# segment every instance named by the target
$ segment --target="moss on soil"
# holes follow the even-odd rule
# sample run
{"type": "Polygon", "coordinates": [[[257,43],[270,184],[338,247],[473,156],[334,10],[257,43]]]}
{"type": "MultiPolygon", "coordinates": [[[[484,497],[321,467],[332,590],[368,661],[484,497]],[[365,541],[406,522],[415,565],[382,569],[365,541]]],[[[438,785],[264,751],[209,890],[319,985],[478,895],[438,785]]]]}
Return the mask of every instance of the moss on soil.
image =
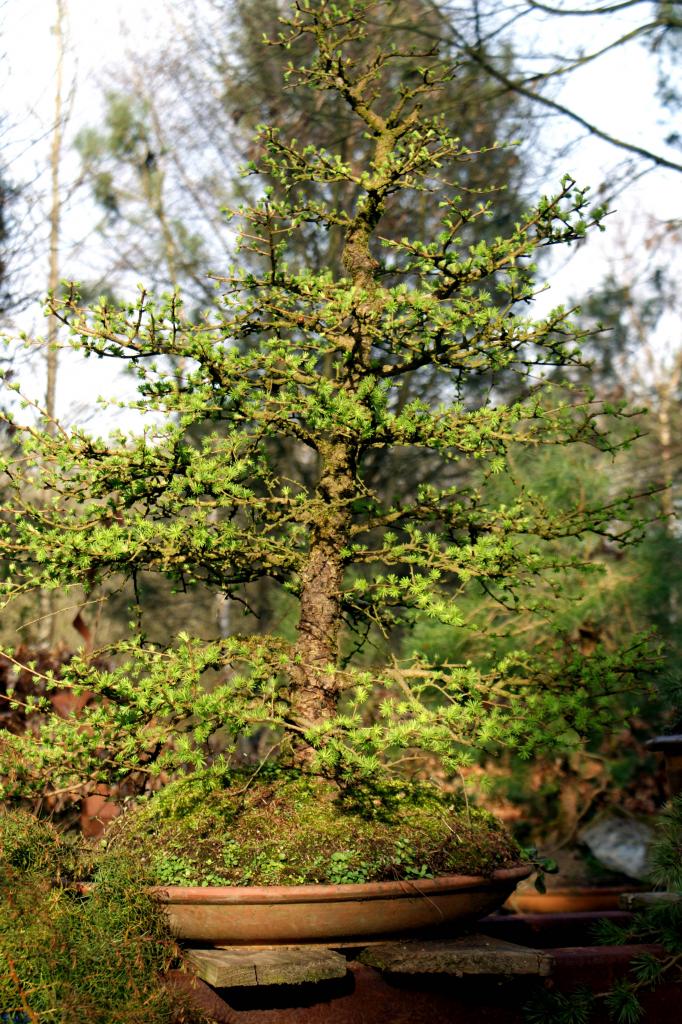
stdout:
{"type": "Polygon", "coordinates": [[[267,885],[315,883],[348,883],[436,876],[446,874],[489,874],[496,869],[518,863],[521,858],[518,846],[491,815],[479,809],[462,807],[455,797],[428,785],[385,784],[381,789],[356,787],[344,792],[333,782],[319,778],[263,773],[256,778],[233,774],[217,787],[215,776],[202,780],[180,780],[169,785],[150,800],[115,821],[106,836],[107,851],[124,851],[144,866],[159,885],[267,885]]]}

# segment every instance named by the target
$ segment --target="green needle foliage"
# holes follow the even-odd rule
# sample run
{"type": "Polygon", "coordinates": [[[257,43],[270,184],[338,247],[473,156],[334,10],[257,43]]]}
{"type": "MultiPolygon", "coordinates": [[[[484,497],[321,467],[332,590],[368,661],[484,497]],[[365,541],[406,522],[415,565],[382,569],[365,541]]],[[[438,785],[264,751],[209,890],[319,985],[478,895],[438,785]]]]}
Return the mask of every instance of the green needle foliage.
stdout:
{"type": "Polygon", "coordinates": [[[650,877],[654,884],[670,891],[682,893],[682,795],[677,794],[662,811],[657,823],[657,837],[650,854],[651,866],[650,877]]]}
{"type": "Polygon", "coordinates": [[[623,428],[630,414],[620,406],[604,407],[582,388],[542,380],[546,371],[579,365],[581,333],[561,306],[536,320],[528,312],[537,289],[534,259],[543,248],[577,242],[606,215],[568,175],[503,233],[471,244],[470,229],[496,219],[492,200],[461,185],[452,170],[488,158],[465,147],[442,116],[423,116],[420,104],[457,80],[457,68],[431,50],[364,45],[382,0],[297,0],[272,45],[285,49],[306,39],[306,61],[288,68],[286,87],[338,95],[372,150],[365,164],[263,125],[257,134],[262,155],[245,170],[277,182],[239,212],[241,262],[217,279],[218,308],[190,323],[176,294],[154,299],[143,290],[130,306],[81,308],[76,287],[49,306],[71,330],[74,346],[88,356],[127,361],[139,384],[138,407],[151,421],[142,434],[99,438],[79,429],[13,427],[24,439],[23,456],[6,462],[0,550],[6,566],[1,592],[6,603],[44,588],[89,592],[103,583],[158,573],[183,590],[205,585],[239,601],[247,585],[265,577],[298,607],[295,635],[196,638],[182,633],[165,645],[151,644],[139,619],[105,671],[84,656],[70,663],[58,685],[97,695],[77,719],[46,716],[39,735],[7,736],[0,751],[5,796],[125,777],[133,771],[198,770],[230,758],[237,737],[267,728],[281,763],[344,780],[397,771],[418,752],[436,756],[453,776],[481,752],[505,747],[523,755],[572,750],[619,715],[623,696],[649,668],[638,639],[630,649],[584,657],[557,639],[534,651],[515,649],[492,665],[433,663],[419,655],[371,665],[356,653],[364,638],[385,638],[428,620],[463,631],[462,602],[491,596],[503,609],[547,615],[569,572],[584,569],[578,540],[591,531],[622,545],[636,540],[641,528],[633,492],[557,506],[512,475],[511,498],[494,482],[509,472],[510,455],[581,444],[612,455],[638,432],[623,428]],[[389,463],[407,448],[431,463],[430,482],[380,495],[366,481],[366,467],[380,456],[389,463]],[[441,220],[430,238],[385,237],[382,222],[393,204],[424,193],[441,220]],[[296,240],[302,231],[343,232],[342,275],[308,269],[296,240]],[[425,372],[440,381],[438,401],[403,398],[425,372]],[[412,68],[396,93],[382,87],[396,64],[412,68]],[[283,453],[293,448],[308,474],[289,478],[283,453]],[[336,182],[353,203],[333,205],[336,182]]]}

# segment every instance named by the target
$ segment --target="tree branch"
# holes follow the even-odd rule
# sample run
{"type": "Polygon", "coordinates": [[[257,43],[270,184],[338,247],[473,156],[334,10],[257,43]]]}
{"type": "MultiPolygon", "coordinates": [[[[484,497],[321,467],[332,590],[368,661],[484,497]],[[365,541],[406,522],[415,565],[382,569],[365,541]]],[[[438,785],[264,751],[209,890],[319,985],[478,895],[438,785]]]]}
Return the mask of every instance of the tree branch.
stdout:
{"type": "Polygon", "coordinates": [[[540,10],[544,12],[556,15],[572,16],[601,15],[613,13],[644,3],[648,4],[651,0],[623,0],[617,3],[604,5],[603,7],[578,9],[574,8],[558,8],[532,0],[525,0],[528,6],[536,10],[540,10]]]}
{"type": "MultiPolygon", "coordinates": [[[[583,128],[590,134],[618,148],[634,154],[659,166],[682,173],[682,163],[670,159],[643,147],[619,138],[600,128],[566,106],[539,93],[522,82],[516,81],[497,69],[477,48],[469,45],[461,33],[457,31],[436,0],[426,0],[434,12],[439,17],[459,48],[491,77],[508,89],[569,119],[583,128]]],[[[414,27],[414,31],[427,35],[422,28],[414,27]]],[[[640,0],[629,0],[624,6],[640,2],[640,0]]],[[[535,83],[547,76],[538,75],[534,79],[535,83]]],[[[601,13],[607,13],[612,8],[604,8],[601,13]]]]}

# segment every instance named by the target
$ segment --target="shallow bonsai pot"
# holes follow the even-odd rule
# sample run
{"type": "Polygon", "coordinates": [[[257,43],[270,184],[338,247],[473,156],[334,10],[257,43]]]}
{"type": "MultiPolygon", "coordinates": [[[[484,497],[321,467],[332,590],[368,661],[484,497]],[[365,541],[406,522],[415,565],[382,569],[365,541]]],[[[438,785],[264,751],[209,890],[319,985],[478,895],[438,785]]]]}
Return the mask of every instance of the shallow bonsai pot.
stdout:
{"type": "Polygon", "coordinates": [[[363,940],[402,935],[478,919],[499,907],[522,879],[527,878],[533,870],[528,864],[494,871],[489,877],[454,875],[428,879],[357,884],[253,887],[157,887],[153,890],[166,909],[173,931],[181,940],[226,945],[250,944],[261,945],[363,940]]]}
{"type": "Polygon", "coordinates": [[[593,912],[619,910],[620,895],[633,891],[633,883],[628,885],[616,886],[593,886],[557,887],[542,893],[524,887],[521,891],[513,892],[505,903],[505,907],[521,914],[540,914],[593,912]]]}

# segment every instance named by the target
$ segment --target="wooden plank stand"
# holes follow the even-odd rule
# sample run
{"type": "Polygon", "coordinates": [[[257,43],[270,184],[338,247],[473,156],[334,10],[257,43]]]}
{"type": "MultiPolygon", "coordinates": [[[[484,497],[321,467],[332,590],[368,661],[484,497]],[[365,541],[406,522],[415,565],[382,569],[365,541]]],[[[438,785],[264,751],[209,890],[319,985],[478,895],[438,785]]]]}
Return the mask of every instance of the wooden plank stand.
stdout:
{"type": "Polygon", "coordinates": [[[300,984],[345,978],[347,967],[346,957],[330,949],[317,947],[295,947],[269,948],[248,946],[187,950],[186,960],[200,978],[215,988],[266,986],[300,984]]]}

